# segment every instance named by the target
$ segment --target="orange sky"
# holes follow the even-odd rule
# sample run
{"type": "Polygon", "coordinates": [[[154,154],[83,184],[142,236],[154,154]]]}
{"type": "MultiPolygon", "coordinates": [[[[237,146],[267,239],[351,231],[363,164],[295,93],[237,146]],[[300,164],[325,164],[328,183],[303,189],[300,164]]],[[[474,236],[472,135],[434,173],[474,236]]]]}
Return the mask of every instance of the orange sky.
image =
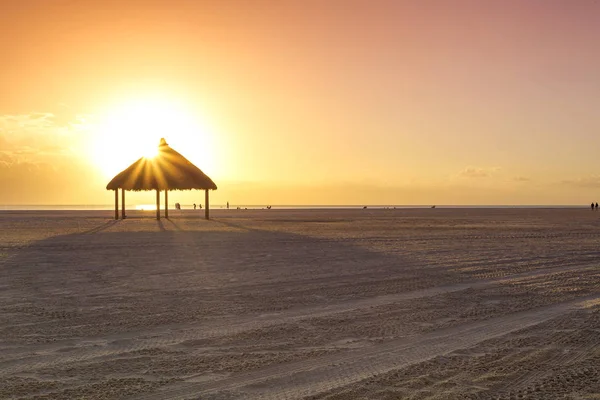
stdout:
{"type": "MultiPolygon", "coordinates": [[[[388,1],[180,0],[110,1],[24,0],[0,3],[0,50],[4,64],[0,70],[0,161],[0,204],[111,204],[112,194],[103,189],[113,174],[143,155],[131,144],[158,143],[160,135],[214,179],[220,189],[213,196],[215,203],[260,204],[583,204],[600,199],[600,174],[597,153],[600,143],[600,121],[596,111],[600,94],[599,1],[388,1]],[[172,110],[173,124],[156,119],[161,110],[141,108],[141,130],[133,131],[118,119],[148,100],[172,110]]],[[[202,201],[202,193],[178,193],[180,202],[202,201]]],[[[136,195],[131,201],[153,203],[152,193],[136,195]]]]}

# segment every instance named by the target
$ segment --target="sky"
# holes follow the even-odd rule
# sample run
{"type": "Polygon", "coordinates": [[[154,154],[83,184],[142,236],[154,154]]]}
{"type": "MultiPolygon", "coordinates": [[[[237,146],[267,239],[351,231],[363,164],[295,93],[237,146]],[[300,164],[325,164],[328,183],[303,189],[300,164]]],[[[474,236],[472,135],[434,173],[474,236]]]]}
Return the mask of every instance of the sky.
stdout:
{"type": "MultiPolygon", "coordinates": [[[[0,204],[111,204],[115,195],[104,188],[113,176],[143,155],[143,148],[157,145],[161,137],[211,177],[220,188],[211,196],[214,204],[445,204],[586,204],[600,200],[600,117],[600,46],[600,2],[593,0],[566,1],[550,0],[419,0],[139,0],[25,0],[0,2],[0,181],[0,204]]],[[[171,202],[203,202],[203,193],[196,191],[171,194],[171,202]]],[[[153,203],[153,192],[132,194],[132,203],[153,203]]]]}

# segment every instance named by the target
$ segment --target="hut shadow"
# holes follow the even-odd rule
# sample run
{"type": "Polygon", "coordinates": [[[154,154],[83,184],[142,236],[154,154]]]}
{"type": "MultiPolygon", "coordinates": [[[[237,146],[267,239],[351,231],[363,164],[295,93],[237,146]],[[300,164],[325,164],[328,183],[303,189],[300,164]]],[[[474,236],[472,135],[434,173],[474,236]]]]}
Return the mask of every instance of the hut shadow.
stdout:
{"type": "Polygon", "coordinates": [[[239,224],[234,223],[220,219],[214,219],[214,217],[211,221],[215,223],[223,225],[227,227],[233,228],[245,231],[260,232],[268,232],[270,231],[260,230],[262,229],[253,228],[239,224]]]}
{"type": "Polygon", "coordinates": [[[165,232],[166,230],[166,229],[162,221],[163,220],[157,220],[157,224],[160,230],[161,231],[165,232]]]}
{"type": "MultiPolygon", "coordinates": [[[[151,334],[157,327],[194,326],[207,319],[237,316],[259,316],[299,309],[310,310],[355,300],[395,294],[443,284],[441,271],[422,271],[418,258],[372,251],[354,243],[286,232],[253,230],[217,230],[189,231],[183,230],[110,232],[100,231],[93,235],[77,234],[57,236],[36,242],[20,250],[4,265],[0,264],[0,277],[5,295],[0,298],[0,311],[11,312],[11,323],[0,326],[0,338],[10,338],[18,344],[24,344],[33,337],[38,343],[61,347],[61,343],[119,335],[125,332],[144,332],[151,334]],[[21,307],[15,312],[12,299],[24,299],[21,307]]],[[[234,223],[224,223],[228,226],[247,229],[234,223]]]]}
{"type": "MultiPolygon", "coordinates": [[[[215,319],[229,321],[238,317],[261,318],[266,315],[300,311],[310,317],[311,313],[333,304],[416,289],[408,267],[409,260],[371,251],[349,243],[284,232],[224,230],[210,231],[157,231],[99,232],[93,235],[76,234],[57,236],[35,242],[19,251],[7,264],[0,266],[3,294],[0,298],[0,312],[10,313],[10,324],[0,324],[0,343],[8,342],[27,351],[61,355],[63,349],[92,348],[131,341],[134,350],[137,338],[156,340],[157,346],[163,346],[163,339],[173,327],[196,330],[199,326],[214,324],[215,319]]],[[[81,365],[88,366],[90,359],[75,359],[67,366],[76,371],[81,365]]]]}
{"type": "Polygon", "coordinates": [[[175,230],[179,231],[183,231],[183,229],[171,219],[167,219],[167,220],[175,229],[175,230]]]}
{"type": "Polygon", "coordinates": [[[81,235],[98,233],[110,228],[111,227],[120,222],[120,220],[113,220],[104,223],[99,226],[80,232],[81,235]]]}
{"type": "Polygon", "coordinates": [[[373,294],[384,294],[391,289],[390,282],[414,281],[415,270],[411,260],[394,254],[380,253],[349,243],[286,232],[251,230],[236,224],[227,225],[245,229],[205,231],[168,230],[159,222],[160,231],[114,232],[102,230],[118,222],[114,221],[84,233],[57,236],[32,243],[17,252],[0,271],[5,289],[41,308],[59,304],[87,314],[85,310],[119,308],[118,301],[131,302],[131,310],[141,315],[152,311],[146,304],[158,302],[156,310],[169,314],[169,307],[179,308],[174,299],[193,308],[202,307],[205,301],[212,303],[222,301],[237,309],[244,309],[247,301],[258,293],[271,298],[270,304],[277,303],[282,291],[287,292],[284,308],[296,303],[306,303],[306,295],[313,301],[316,287],[321,300],[334,299],[340,287],[347,287],[350,293],[354,285],[367,285],[374,290],[373,294]],[[197,305],[189,304],[188,298],[193,298],[197,305]],[[185,299],[175,293],[186,292],[185,299]],[[375,290],[381,283],[383,292],[375,290]],[[165,296],[166,292],[173,293],[173,297],[165,296]]]}

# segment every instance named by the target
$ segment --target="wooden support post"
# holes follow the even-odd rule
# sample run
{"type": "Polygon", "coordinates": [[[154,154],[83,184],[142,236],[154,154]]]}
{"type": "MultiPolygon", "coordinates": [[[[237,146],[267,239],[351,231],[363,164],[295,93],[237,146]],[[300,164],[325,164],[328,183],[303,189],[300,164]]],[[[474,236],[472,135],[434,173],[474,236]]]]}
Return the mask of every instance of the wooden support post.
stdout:
{"type": "Polygon", "coordinates": [[[160,220],[160,191],[158,188],[156,191],[156,219],[159,220],[160,220]]]}
{"type": "Polygon", "coordinates": [[[119,188],[115,189],[115,220],[117,220],[119,219],[118,212],[118,189],[119,188]]]}
{"type": "Polygon", "coordinates": [[[209,220],[209,190],[207,189],[205,189],[205,219],[209,220]]]}
{"type": "Polygon", "coordinates": [[[165,190],[165,218],[169,219],[168,218],[168,190],[165,190]]]}
{"type": "Polygon", "coordinates": [[[126,218],[125,213],[125,189],[120,189],[122,190],[121,203],[121,219],[125,219],[126,218]]]}

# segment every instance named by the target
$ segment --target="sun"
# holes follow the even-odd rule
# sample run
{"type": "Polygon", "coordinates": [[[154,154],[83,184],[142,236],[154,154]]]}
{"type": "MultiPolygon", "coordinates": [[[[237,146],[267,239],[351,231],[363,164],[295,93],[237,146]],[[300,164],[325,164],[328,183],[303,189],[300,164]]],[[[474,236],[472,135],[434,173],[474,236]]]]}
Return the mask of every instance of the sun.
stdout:
{"type": "Polygon", "coordinates": [[[119,104],[100,116],[95,127],[92,142],[90,148],[91,157],[95,163],[106,177],[111,177],[131,164],[141,157],[151,158],[157,155],[159,140],[164,137],[169,144],[173,146],[192,161],[200,161],[200,167],[212,168],[212,152],[206,150],[214,146],[210,130],[198,115],[183,105],[172,101],[143,99],[119,104]]]}

